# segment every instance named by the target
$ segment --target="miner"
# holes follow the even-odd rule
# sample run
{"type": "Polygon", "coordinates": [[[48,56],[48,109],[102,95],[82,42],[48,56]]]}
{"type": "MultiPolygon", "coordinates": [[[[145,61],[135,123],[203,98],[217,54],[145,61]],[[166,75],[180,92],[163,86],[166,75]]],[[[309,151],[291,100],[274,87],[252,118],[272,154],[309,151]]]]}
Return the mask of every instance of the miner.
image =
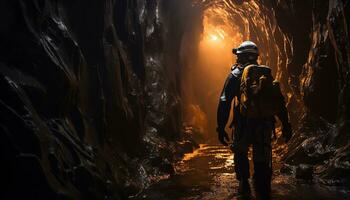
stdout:
{"type": "Polygon", "coordinates": [[[250,41],[245,41],[237,48],[233,49],[233,53],[237,56],[237,62],[232,68],[227,78],[220,96],[217,114],[217,129],[219,141],[224,145],[228,146],[229,140],[229,136],[225,130],[231,110],[231,105],[233,105],[233,119],[231,124],[227,124],[233,129],[233,143],[229,145],[233,151],[236,177],[239,182],[239,193],[243,195],[250,195],[250,186],[248,180],[250,177],[249,169],[248,152],[249,147],[252,146],[253,154],[254,172],[253,179],[256,195],[259,199],[269,199],[271,195],[272,157],[271,139],[275,132],[275,116],[277,116],[281,122],[282,126],[282,136],[285,142],[289,141],[292,135],[291,127],[283,95],[282,94],[278,82],[274,80],[269,67],[258,64],[259,51],[257,45],[250,41]]]}

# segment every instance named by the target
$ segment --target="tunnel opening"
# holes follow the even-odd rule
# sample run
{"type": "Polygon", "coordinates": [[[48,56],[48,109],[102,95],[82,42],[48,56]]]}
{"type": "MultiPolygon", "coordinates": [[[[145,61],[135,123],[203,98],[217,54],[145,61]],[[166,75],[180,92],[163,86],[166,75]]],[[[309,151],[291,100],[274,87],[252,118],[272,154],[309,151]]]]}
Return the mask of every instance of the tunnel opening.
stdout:
{"type": "Polygon", "coordinates": [[[198,1],[194,0],[192,5],[195,15],[191,18],[196,18],[184,34],[181,52],[181,58],[184,64],[183,88],[184,104],[184,125],[188,127],[192,127],[192,131],[202,135],[204,140],[211,141],[216,141],[216,111],[219,96],[226,78],[230,72],[233,65],[236,61],[236,57],[232,53],[232,48],[236,47],[245,40],[250,40],[254,42],[258,45],[260,50],[259,63],[271,67],[274,77],[281,82],[282,88],[287,98],[291,96],[288,81],[287,65],[292,54],[292,43],[286,34],[282,32],[277,23],[275,18],[274,11],[269,10],[259,1],[249,1],[245,2],[235,1],[198,1]]]}

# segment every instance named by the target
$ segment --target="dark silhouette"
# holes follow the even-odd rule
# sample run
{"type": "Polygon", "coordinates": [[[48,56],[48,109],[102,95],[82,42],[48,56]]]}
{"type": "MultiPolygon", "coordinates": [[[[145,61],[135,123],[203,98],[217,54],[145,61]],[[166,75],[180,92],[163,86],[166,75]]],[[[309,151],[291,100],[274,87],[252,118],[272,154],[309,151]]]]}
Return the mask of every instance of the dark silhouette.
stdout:
{"type": "Polygon", "coordinates": [[[233,129],[233,143],[231,147],[235,155],[234,158],[236,176],[239,182],[239,193],[246,195],[250,195],[249,177],[248,146],[253,145],[254,177],[254,185],[257,197],[260,199],[270,199],[271,187],[272,165],[272,157],[271,138],[274,133],[275,127],[275,116],[278,116],[283,126],[282,133],[285,143],[289,141],[292,135],[291,127],[283,96],[281,93],[278,83],[274,81],[269,67],[259,65],[257,61],[259,54],[258,48],[253,42],[245,41],[237,49],[233,49],[233,53],[237,56],[237,64],[234,65],[224,85],[219,101],[217,117],[217,130],[220,142],[224,145],[228,145],[229,137],[225,130],[229,117],[232,100],[234,106],[233,110],[234,116],[231,126],[233,129]]]}

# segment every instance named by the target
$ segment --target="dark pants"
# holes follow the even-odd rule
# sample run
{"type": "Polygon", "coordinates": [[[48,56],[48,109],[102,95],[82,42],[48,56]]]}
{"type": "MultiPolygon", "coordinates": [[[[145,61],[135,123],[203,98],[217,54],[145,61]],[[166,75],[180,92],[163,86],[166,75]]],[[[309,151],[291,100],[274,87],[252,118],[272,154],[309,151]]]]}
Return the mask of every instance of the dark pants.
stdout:
{"type": "Polygon", "coordinates": [[[248,151],[250,144],[253,148],[254,176],[254,181],[256,188],[255,188],[257,192],[270,192],[271,188],[272,164],[272,155],[271,140],[272,134],[274,130],[274,120],[252,119],[245,119],[240,125],[234,132],[234,159],[236,176],[239,181],[250,178],[249,168],[248,151]]]}

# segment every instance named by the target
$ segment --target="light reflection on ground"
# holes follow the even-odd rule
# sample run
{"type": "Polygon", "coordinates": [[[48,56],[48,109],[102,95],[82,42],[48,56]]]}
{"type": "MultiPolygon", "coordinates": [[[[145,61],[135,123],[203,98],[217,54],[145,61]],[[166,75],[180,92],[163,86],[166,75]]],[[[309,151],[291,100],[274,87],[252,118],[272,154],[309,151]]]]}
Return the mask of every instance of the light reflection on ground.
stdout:
{"type": "MultiPolygon", "coordinates": [[[[224,147],[220,145],[200,145],[200,148],[190,154],[186,154],[182,160],[175,167],[176,171],[175,175],[152,186],[139,195],[137,199],[164,200],[175,200],[179,199],[184,200],[226,200],[243,199],[237,194],[238,184],[235,178],[233,158],[232,153],[229,148],[224,147]]],[[[336,187],[328,187],[313,183],[309,183],[296,180],[291,176],[281,175],[278,169],[275,169],[272,187],[273,199],[293,200],[322,199],[327,200],[346,199],[350,199],[347,195],[350,192],[336,187]]],[[[279,167],[279,159],[274,153],[274,166],[279,167]]]]}

